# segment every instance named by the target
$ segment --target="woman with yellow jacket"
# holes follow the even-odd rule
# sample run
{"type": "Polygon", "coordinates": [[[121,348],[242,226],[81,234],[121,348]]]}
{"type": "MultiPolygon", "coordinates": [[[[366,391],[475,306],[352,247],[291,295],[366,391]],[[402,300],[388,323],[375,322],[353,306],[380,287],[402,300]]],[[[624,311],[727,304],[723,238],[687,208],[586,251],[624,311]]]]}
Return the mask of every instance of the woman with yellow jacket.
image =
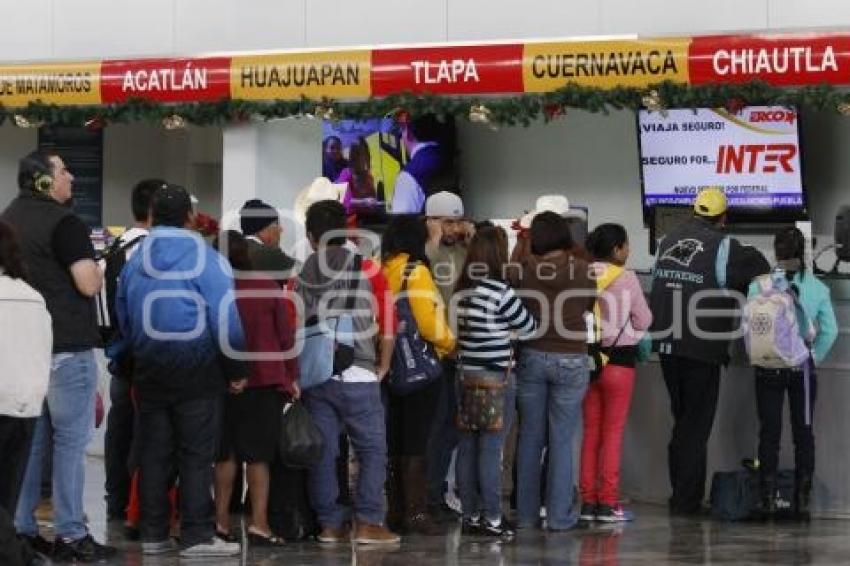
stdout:
{"type": "MultiPolygon", "coordinates": [[[[427,513],[425,450],[441,387],[440,381],[436,381],[408,395],[397,395],[387,387],[387,433],[390,463],[388,478],[388,492],[389,506],[387,520],[392,529],[423,534],[435,534],[436,526],[427,513]]],[[[400,294],[406,278],[407,297],[421,337],[432,345],[441,359],[454,349],[456,340],[447,320],[446,308],[432,277],[425,251],[428,234],[424,220],[411,216],[397,216],[392,219],[382,239],[382,260],[384,274],[394,295],[400,294]]]]}

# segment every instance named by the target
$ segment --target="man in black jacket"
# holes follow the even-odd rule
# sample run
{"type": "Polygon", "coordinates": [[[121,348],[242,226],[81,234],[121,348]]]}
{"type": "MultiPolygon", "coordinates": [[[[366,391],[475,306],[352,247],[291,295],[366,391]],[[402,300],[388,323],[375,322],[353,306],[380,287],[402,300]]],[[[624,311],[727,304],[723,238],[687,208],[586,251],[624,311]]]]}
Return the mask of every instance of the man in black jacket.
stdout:
{"type": "Polygon", "coordinates": [[[18,175],[19,194],[1,216],[16,229],[32,286],[43,296],[52,319],[53,333],[53,358],[45,409],[38,420],[15,519],[16,530],[38,551],[49,551],[50,547],[40,535],[34,512],[39,501],[43,461],[52,441],[55,524],[52,557],[55,561],[97,561],[107,559],[115,554],[116,549],[98,544],[90,535],[84,519],[85,449],[94,423],[96,386],[98,377],[94,350],[100,343],[93,298],[102,286],[102,275],[94,260],[94,251],[87,227],[71,208],[73,177],[58,154],[36,150],[20,160],[18,175]]]}
{"type": "Polygon", "coordinates": [[[654,319],[652,326],[654,349],[660,354],[663,376],[670,396],[674,425],[668,449],[668,464],[673,493],[669,501],[671,512],[678,514],[700,513],[705,489],[707,444],[713,424],[719,392],[721,366],[729,362],[728,348],[737,327],[736,309],[740,308],[748,283],[756,276],[769,271],[769,265],[760,252],[742,245],[722,232],[726,219],[727,201],[722,189],[710,187],[700,192],[694,204],[694,216],[669,233],[660,244],[653,276],[650,304],[654,319]]]}

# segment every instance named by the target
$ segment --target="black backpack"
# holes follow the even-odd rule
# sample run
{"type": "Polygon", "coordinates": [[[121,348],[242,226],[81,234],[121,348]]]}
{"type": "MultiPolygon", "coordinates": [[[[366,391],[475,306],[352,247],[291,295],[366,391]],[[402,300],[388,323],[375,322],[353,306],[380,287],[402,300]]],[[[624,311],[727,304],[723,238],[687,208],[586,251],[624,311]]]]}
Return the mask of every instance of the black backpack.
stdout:
{"type": "Polygon", "coordinates": [[[127,251],[141,241],[146,235],[140,235],[124,243],[120,238],[116,238],[113,243],[101,252],[97,258],[99,264],[103,270],[104,276],[104,284],[97,298],[97,314],[99,331],[104,344],[108,344],[118,334],[118,323],[115,311],[115,301],[120,273],[127,261],[127,251]]]}

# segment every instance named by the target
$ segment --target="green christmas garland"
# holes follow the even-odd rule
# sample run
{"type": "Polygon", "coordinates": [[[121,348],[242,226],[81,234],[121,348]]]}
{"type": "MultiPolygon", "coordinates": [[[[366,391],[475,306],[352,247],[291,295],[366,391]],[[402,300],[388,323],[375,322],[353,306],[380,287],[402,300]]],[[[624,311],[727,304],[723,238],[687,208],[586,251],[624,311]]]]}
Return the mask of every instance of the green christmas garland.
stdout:
{"type": "Polygon", "coordinates": [[[607,113],[612,110],[647,108],[662,113],[668,108],[724,107],[734,112],[747,105],[777,105],[850,114],[850,92],[830,85],[822,85],[793,88],[776,87],[760,81],[741,84],[720,84],[693,86],[668,81],[645,88],[621,87],[603,89],[571,83],[548,93],[485,97],[451,97],[429,94],[407,93],[352,102],[342,102],[330,99],[314,100],[304,98],[300,100],[253,101],[233,99],[210,102],[167,104],[141,99],[133,99],[121,104],[97,106],[61,106],[34,102],[23,108],[0,107],[0,124],[9,119],[19,126],[62,125],[99,128],[105,125],[138,122],[160,123],[172,129],[189,124],[204,126],[286,118],[311,117],[330,119],[364,119],[404,113],[410,116],[432,113],[440,117],[452,116],[497,126],[527,126],[541,118],[547,122],[564,114],[569,109],[607,113]]]}

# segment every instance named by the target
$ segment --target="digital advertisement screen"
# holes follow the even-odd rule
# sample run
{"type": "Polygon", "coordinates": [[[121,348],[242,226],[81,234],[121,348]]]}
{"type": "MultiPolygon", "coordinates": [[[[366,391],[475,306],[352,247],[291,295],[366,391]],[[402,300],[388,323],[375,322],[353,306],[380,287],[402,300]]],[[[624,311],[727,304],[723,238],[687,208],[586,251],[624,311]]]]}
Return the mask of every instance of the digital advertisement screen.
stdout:
{"type": "Polygon", "coordinates": [[[362,120],[323,121],[322,146],[322,174],[333,182],[347,185],[343,201],[347,214],[355,214],[359,221],[369,223],[385,223],[387,214],[418,214],[422,212],[425,200],[429,195],[441,190],[456,190],[457,184],[455,123],[450,119],[442,121],[431,115],[424,115],[400,122],[388,117],[362,120]]]}
{"type": "Polygon", "coordinates": [[[400,133],[391,118],[376,118],[367,120],[323,121],[322,150],[322,174],[333,182],[347,184],[344,203],[347,213],[376,218],[386,214],[388,204],[392,198],[392,191],[403,162],[403,151],[400,133]]]}
{"type": "Polygon", "coordinates": [[[638,121],[644,208],[649,209],[657,205],[691,205],[698,191],[707,186],[721,186],[726,193],[731,212],[802,211],[806,205],[802,181],[797,110],[778,106],[750,106],[735,114],[723,109],[670,109],[666,118],[658,112],[639,111],[638,121]]]}

